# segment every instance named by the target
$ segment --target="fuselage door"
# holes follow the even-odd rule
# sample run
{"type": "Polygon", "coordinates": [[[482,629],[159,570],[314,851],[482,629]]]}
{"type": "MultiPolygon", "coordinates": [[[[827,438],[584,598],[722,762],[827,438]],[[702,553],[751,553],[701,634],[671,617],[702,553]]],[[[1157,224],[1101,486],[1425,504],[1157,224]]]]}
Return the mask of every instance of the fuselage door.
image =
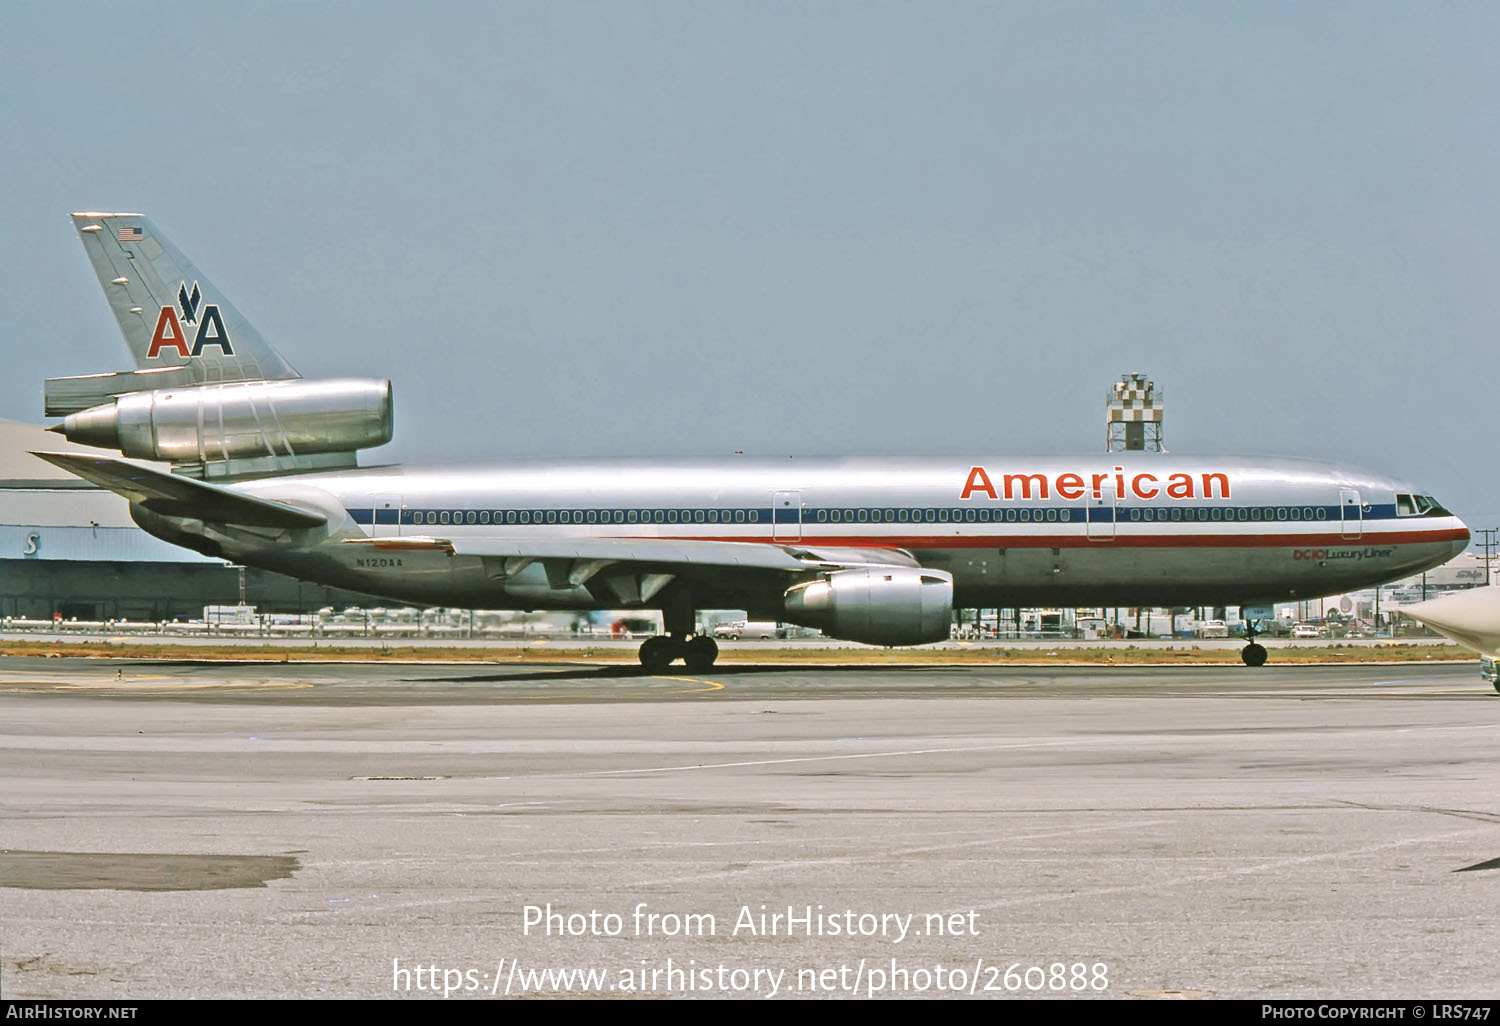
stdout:
{"type": "Polygon", "coordinates": [[[800,491],[777,491],[772,494],[772,541],[800,542],[802,536],[802,504],[800,491]]]}
{"type": "Polygon", "coordinates": [[[1362,505],[1359,491],[1355,489],[1340,489],[1340,500],[1342,527],[1342,537],[1346,539],[1358,539],[1362,537],[1362,505]]]}
{"type": "Polygon", "coordinates": [[[374,497],[371,524],[371,534],[375,537],[394,537],[401,534],[402,497],[398,495],[379,495],[374,497]]]}
{"type": "Polygon", "coordinates": [[[1116,537],[1117,497],[1113,481],[1101,482],[1098,498],[1090,495],[1085,504],[1084,513],[1086,521],[1086,535],[1089,540],[1100,542],[1112,542],[1116,537]]]}

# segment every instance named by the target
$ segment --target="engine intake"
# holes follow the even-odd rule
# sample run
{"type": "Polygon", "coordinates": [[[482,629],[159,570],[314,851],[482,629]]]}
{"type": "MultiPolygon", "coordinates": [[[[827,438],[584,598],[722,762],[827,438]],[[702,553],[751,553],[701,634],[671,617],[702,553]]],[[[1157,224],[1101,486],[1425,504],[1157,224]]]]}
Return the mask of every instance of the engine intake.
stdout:
{"type": "Polygon", "coordinates": [[[785,616],[791,622],[819,629],[831,637],[879,645],[904,646],[948,639],[953,607],[953,578],[948,572],[919,568],[880,568],[836,571],[818,579],[796,585],[784,594],[785,616]]]}
{"type": "Polygon", "coordinates": [[[62,424],[53,428],[75,443],[120,450],[126,457],[196,464],[260,457],[342,453],[385,444],[393,434],[393,402],[389,380],[358,379],[296,380],[199,385],[119,395],[114,401],[67,416],[62,424]]]}

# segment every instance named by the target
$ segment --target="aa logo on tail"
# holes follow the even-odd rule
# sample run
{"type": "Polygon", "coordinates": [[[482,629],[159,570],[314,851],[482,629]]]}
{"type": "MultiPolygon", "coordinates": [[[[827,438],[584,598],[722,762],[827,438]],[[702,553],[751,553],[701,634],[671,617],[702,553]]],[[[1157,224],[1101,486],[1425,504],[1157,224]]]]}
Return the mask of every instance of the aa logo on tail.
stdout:
{"type": "Polygon", "coordinates": [[[218,346],[224,355],[233,355],[233,350],[217,304],[202,305],[200,318],[201,293],[197,281],[189,291],[184,280],[180,285],[176,306],[169,305],[161,307],[147,354],[148,359],[158,357],[163,349],[173,349],[185,358],[201,356],[206,346],[218,346]],[[190,346],[188,339],[188,328],[197,327],[190,346]]]}

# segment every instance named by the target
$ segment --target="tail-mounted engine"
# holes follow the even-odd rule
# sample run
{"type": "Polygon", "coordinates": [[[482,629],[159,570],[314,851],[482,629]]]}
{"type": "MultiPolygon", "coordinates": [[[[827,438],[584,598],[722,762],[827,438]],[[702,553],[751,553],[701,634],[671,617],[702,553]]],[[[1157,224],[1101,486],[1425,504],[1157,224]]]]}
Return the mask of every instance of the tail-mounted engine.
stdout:
{"type": "Polygon", "coordinates": [[[393,405],[390,381],[368,379],[290,380],[195,385],[122,394],[105,403],[70,414],[53,429],[75,443],[117,450],[127,457],[170,462],[182,470],[202,476],[227,476],[354,464],[356,450],[386,444],[393,434],[393,405]]]}

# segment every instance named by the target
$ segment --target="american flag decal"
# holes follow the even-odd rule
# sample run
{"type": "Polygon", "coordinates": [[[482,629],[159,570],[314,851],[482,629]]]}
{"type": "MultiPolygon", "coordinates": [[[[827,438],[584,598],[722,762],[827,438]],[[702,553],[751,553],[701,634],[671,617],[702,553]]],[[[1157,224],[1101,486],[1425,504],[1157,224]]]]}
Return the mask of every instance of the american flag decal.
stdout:
{"type": "Polygon", "coordinates": [[[118,228],[117,237],[120,242],[140,241],[144,238],[142,231],[139,227],[132,226],[118,228]]]}

